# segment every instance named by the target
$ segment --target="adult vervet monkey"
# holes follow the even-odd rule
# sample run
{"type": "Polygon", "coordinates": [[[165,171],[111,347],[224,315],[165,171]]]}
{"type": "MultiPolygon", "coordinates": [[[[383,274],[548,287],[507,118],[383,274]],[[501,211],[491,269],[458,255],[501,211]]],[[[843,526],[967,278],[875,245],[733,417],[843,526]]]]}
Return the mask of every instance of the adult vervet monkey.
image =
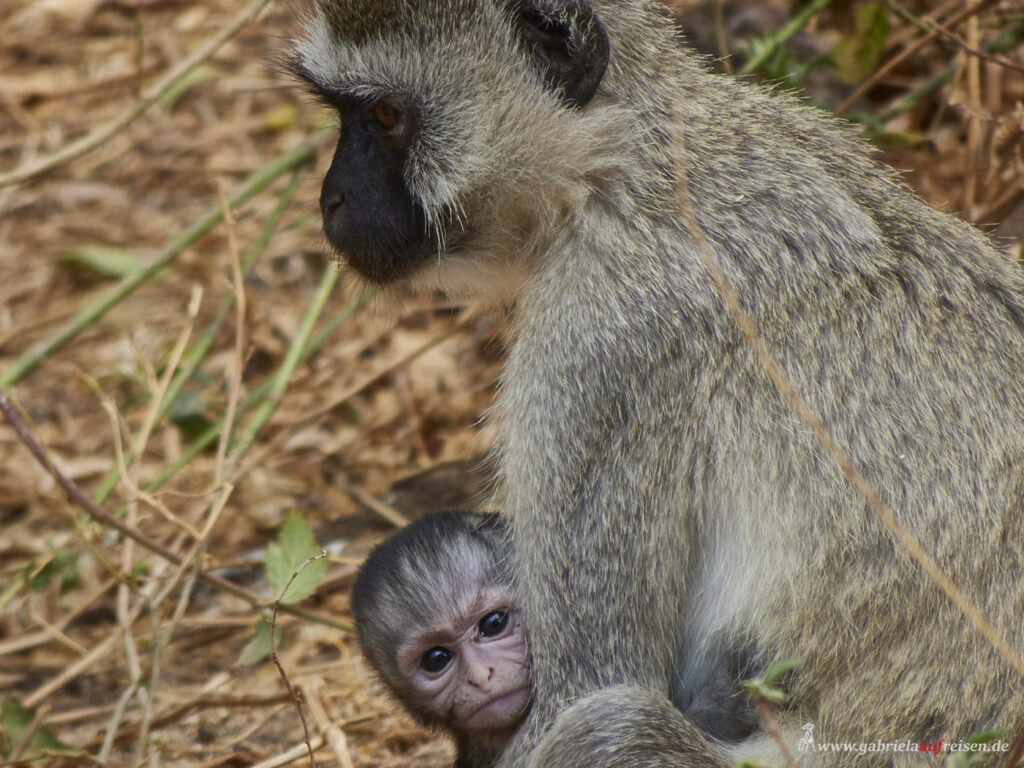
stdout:
{"type": "MultiPolygon", "coordinates": [[[[898,546],[772,385],[731,319],[698,258],[677,203],[677,162],[686,164],[693,209],[719,264],[787,373],[897,517],[1018,650],[1024,646],[1024,304],[1024,277],[979,232],[915,198],[842,127],[786,96],[711,73],[680,47],[662,6],[654,0],[319,0],[295,55],[295,69],[341,115],[341,139],[320,196],[327,236],[356,271],[375,283],[420,285],[516,300],[516,337],[502,379],[498,460],[518,560],[533,663],[534,705],[499,762],[500,766],[727,766],[732,761],[680,712],[724,657],[748,651],[765,661],[800,655],[808,659],[792,678],[782,726],[792,732],[813,721],[819,742],[952,741],[993,725],[1013,726],[1024,708],[1021,680],[898,546]]],[[[830,765],[919,765],[919,755],[800,753],[805,762],[830,765]]],[[[761,733],[742,742],[739,753],[756,753],[770,747],[761,733]]]]}

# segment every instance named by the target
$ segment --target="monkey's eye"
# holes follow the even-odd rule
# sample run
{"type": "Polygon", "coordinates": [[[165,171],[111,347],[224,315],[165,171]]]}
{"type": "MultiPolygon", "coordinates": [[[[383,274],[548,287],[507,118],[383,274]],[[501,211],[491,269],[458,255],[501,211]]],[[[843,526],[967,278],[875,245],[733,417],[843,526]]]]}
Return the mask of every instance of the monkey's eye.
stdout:
{"type": "Polygon", "coordinates": [[[509,619],[509,614],[507,610],[499,610],[489,614],[480,620],[478,627],[480,635],[487,638],[495,637],[504,632],[508,625],[509,619]]]}
{"type": "Polygon", "coordinates": [[[524,8],[520,10],[520,17],[529,40],[534,45],[563,47],[567,45],[572,33],[567,25],[540,13],[534,9],[524,8]]]}
{"type": "Polygon", "coordinates": [[[400,116],[400,112],[391,104],[385,100],[378,100],[374,107],[374,113],[377,120],[381,127],[388,131],[395,129],[399,122],[400,116]]]}
{"type": "Polygon", "coordinates": [[[436,674],[441,672],[447,667],[454,655],[451,650],[439,646],[431,649],[424,653],[420,661],[420,665],[423,670],[429,674],[436,674]]]}

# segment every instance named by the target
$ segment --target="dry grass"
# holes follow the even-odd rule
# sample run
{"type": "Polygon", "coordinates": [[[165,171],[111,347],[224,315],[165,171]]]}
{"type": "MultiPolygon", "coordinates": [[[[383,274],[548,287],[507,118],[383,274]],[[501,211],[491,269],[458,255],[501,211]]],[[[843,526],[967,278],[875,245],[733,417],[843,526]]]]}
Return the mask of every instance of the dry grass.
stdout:
{"type": "MultiPolygon", "coordinates": [[[[163,252],[167,264],[6,387],[8,393],[58,468],[128,526],[205,571],[241,575],[246,557],[265,546],[289,511],[297,508],[334,546],[328,575],[316,596],[303,605],[315,618],[282,615],[282,660],[293,683],[339,727],[348,746],[320,749],[322,764],[426,766],[450,764],[450,747],[419,731],[390,703],[362,665],[347,623],[350,579],[365,549],[402,519],[434,509],[481,503],[488,478],[480,459],[490,443],[492,429],[479,423],[491,400],[504,343],[503,313],[466,311],[433,296],[359,302],[362,292],[344,273],[336,283],[319,228],[318,184],[332,152],[329,137],[316,147],[316,168],[300,174],[294,198],[244,281],[241,266],[288,188],[290,171],[177,252],[164,249],[204,215],[221,210],[219,188],[230,198],[248,178],[313,138],[332,118],[304,99],[271,62],[293,24],[294,9],[272,5],[195,72],[187,89],[154,107],[95,149],[40,176],[0,188],[0,381],[12,377],[16,362],[110,292],[120,281],[84,259],[90,254],[114,272],[163,252]],[[160,413],[161,395],[219,313],[225,317],[170,414],[160,413]],[[213,439],[192,457],[189,448],[207,427],[213,439]],[[303,358],[304,338],[323,342],[303,358]],[[110,472],[124,475],[108,494],[110,472]],[[214,428],[229,414],[230,430],[214,428]]],[[[256,576],[243,583],[247,598],[199,582],[189,591],[194,568],[178,566],[90,521],[37,462],[7,423],[0,425],[0,689],[36,712],[30,729],[44,727],[79,752],[72,758],[48,757],[51,764],[269,765],[305,760],[301,725],[272,664],[240,665],[236,657],[253,632],[268,587],[256,576]],[[65,586],[47,573],[77,576],[65,586]]],[[[0,174],[49,155],[130,109],[140,95],[225,26],[246,4],[241,0],[39,0],[0,9],[0,174]]],[[[939,39],[921,47],[871,88],[863,105],[876,115],[951,69],[949,81],[885,124],[886,131],[912,140],[887,155],[928,200],[1011,235],[1024,231],[1023,74],[961,55],[961,44],[939,39]]],[[[963,44],[985,46],[1024,12],[1019,1],[1006,0],[954,28],[963,44]]],[[[843,20],[839,14],[815,18],[809,34],[828,48],[843,20]]],[[[907,45],[925,33],[902,21],[889,39],[907,45]]],[[[998,55],[1024,62],[1024,46],[1016,42],[998,55]]],[[[322,727],[314,705],[306,714],[314,731],[322,727]]],[[[22,753],[24,738],[0,747],[22,753]]]]}

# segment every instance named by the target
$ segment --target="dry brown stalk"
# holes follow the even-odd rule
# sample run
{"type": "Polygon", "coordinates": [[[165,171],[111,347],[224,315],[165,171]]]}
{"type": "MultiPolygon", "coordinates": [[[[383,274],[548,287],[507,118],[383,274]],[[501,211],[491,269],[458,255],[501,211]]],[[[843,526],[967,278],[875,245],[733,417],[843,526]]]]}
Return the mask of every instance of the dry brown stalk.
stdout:
{"type": "MultiPolygon", "coordinates": [[[[20,438],[36,459],[74,503],[84,510],[95,521],[113,529],[175,565],[182,565],[183,557],[129,525],[96,503],[76,484],[51,462],[46,452],[4,391],[0,388],[0,410],[20,438]]],[[[199,571],[198,578],[218,589],[238,597],[255,607],[263,607],[268,602],[259,595],[207,571],[199,571]]],[[[281,610],[292,615],[346,631],[352,629],[348,624],[313,612],[286,605],[281,610]]]]}
{"type": "Polygon", "coordinates": [[[137,102],[112,120],[97,127],[89,133],[50,155],[0,175],[0,188],[20,183],[67,163],[99,146],[130,124],[155,104],[173,87],[195,68],[213,56],[221,47],[257,15],[272,0],[253,0],[238,13],[203,45],[192,54],[181,61],[145,92],[137,102]]]}

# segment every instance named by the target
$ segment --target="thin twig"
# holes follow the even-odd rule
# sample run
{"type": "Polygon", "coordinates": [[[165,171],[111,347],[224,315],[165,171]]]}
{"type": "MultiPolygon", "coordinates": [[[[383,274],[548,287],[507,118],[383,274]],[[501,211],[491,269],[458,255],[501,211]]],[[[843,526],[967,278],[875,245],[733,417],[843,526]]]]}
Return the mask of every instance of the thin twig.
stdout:
{"type": "MultiPolygon", "coordinates": [[[[337,396],[298,417],[285,422],[284,427],[280,432],[261,446],[245,464],[242,471],[261,463],[284,441],[298,429],[315,423],[336,408],[392,372],[409,363],[438,345],[461,332],[477,318],[474,312],[466,312],[456,323],[428,341],[404,354],[357,382],[337,396]]],[[[401,524],[399,519],[391,519],[394,524],[401,524]]]]}
{"type": "MultiPolygon", "coordinates": [[[[71,664],[50,680],[25,697],[23,705],[28,708],[32,708],[47,698],[101,659],[113,650],[120,636],[119,630],[114,630],[87,654],[71,664]]],[[[141,603],[133,609],[132,621],[136,620],[141,611],[141,603]]]]}
{"type": "MultiPolygon", "coordinates": [[[[215,708],[237,708],[252,709],[290,703],[291,700],[287,693],[279,693],[260,695],[212,695],[204,693],[183,703],[176,704],[170,709],[155,716],[152,723],[152,728],[162,728],[204,709],[215,708]]],[[[119,744],[130,738],[134,738],[139,731],[139,725],[135,723],[126,723],[115,736],[114,743],[119,744]]],[[[73,723],[77,720],[66,717],[66,712],[46,719],[46,725],[73,723]]],[[[86,749],[93,748],[100,742],[97,738],[82,745],[86,749]]],[[[88,710],[83,713],[85,717],[95,716],[93,712],[88,710]]]]}
{"type": "Polygon", "coordinates": [[[775,717],[770,703],[764,698],[760,698],[757,702],[755,710],[764,728],[776,743],[780,750],[786,762],[787,768],[797,768],[796,760],[782,735],[781,730],[775,717]]]}
{"type": "Polygon", "coordinates": [[[308,752],[310,745],[314,749],[318,749],[323,746],[324,741],[324,737],[318,735],[313,737],[310,743],[303,742],[295,745],[284,752],[262,761],[251,766],[251,768],[278,768],[289,764],[300,758],[302,754],[308,752]]]}
{"type": "MultiPolygon", "coordinates": [[[[149,693],[140,723],[138,743],[140,751],[148,743],[151,724],[153,717],[153,696],[160,682],[161,662],[164,650],[172,638],[191,600],[192,591],[214,526],[225,508],[234,488],[232,484],[225,484],[219,499],[213,504],[202,531],[191,552],[185,556],[176,571],[153,600],[148,601],[153,635],[149,682],[149,693]],[[158,608],[176,587],[187,569],[187,575],[170,621],[165,627],[161,627],[158,608]]],[[[150,752],[150,764],[155,768],[159,765],[160,750],[150,752]]],[[[142,759],[139,753],[137,763],[142,759]]]]}
{"type": "Polygon", "coordinates": [[[280,367],[273,377],[266,399],[262,402],[249,419],[230,452],[230,456],[237,461],[248,452],[259,432],[274,414],[288,386],[295,371],[304,357],[303,352],[308,344],[316,324],[328,301],[339,277],[339,269],[332,263],[326,263],[318,286],[300,326],[280,367]]]}
{"type": "Polygon", "coordinates": [[[285,685],[294,702],[302,724],[304,733],[304,740],[307,747],[312,768],[319,768],[314,755],[314,749],[311,743],[309,728],[303,710],[301,698],[292,685],[277,653],[276,642],[275,638],[278,609],[293,582],[302,571],[314,561],[327,558],[327,551],[322,551],[317,555],[307,558],[293,573],[275,601],[270,626],[271,657],[276,666],[285,685]]]}
{"type": "Polygon", "coordinates": [[[19,758],[30,743],[33,737],[38,731],[50,709],[50,705],[45,705],[38,708],[34,713],[31,721],[19,738],[11,745],[9,759],[15,759],[19,758]]]}
{"type": "MultiPolygon", "coordinates": [[[[863,83],[859,86],[833,110],[833,116],[840,116],[868,92],[894,68],[936,37],[938,33],[933,30],[909,45],[902,51],[880,67],[863,83]]],[[[999,0],[982,0],[976,5],[971,5],[963,9],[944,23],[948,26],[954,26],[996,4],[999,0]]]]}
{"type": "MultiPolygon", "coordinates": [[[[965,116],[967,124],[967,144],[964,192],[962,208],[966,210],[974,210],[977,199],[980,173],[979,164],[981,151],[982,133],[981,106],[982,102],[981,89],[981,63],[978,58],[973,57],[966,60],[966,82],[969,107],[965,116]]],[[[968,33],[972,42],[976,45],[979,40],[978,16],[974,16],[967,21],[968,33]]]]}
{"type": "Polygon", "coordinates": [[[147,90],[140,100],[112,120],[99,126],[89,133],[67,145],[53,154],[0,175],[0,188],[19,183],[47,172],[80,156],[101,145],[140,116],[185,78],[199,65],[213,56],[226,41],[230,39],[256,16],[272,0],[253,0],[191,55],[184,59],[147,90]]]}
{"type": "MultiPolygon", "coordinates": [[[[150,493],[164,484],[197,455],[215,442],[219,436],[223,423],[222,419],[212,424],[185,449],[178,458],[162,469],[158,475],[144,487],[150,493]]],[[[365,294],[349,303],[326,323],[324,329],[309,342],[303,350],[299,363],[304,363],[330,339],[340,326],[349,320],[370,298],[370,294],[365,294]]],[[[268,379],[255,389],[247,400],[242,410],[244,414],[259,406],[267,396],[274,383],[274,379],[268,379]]],[[[245,468],[240,472],[244,474],[245,468]]]]}
{"type": "Polygon", "coordinates": [[[57,764],[66,765],[93,764],[101,768],[108,768],[108,766],[99,762],[94,756],[81,750],[68,750],[45,749],[32,753],[30,757],[14,760],[5,760],[4,768],[36,768],[40,765],[52,765],[56,763],[50,761],[61,761],[57,764]]]}
{"type": "Polygon", "coordinates": [[[1005,58],[988,53],[976,46],[972,45],[959,36],[933,21],[926,19],[925,23],[936,33],[954,43],[966,53],[971,56],[997,65],[1010,70],[1024,73],[1024,65],[1018,64],[1005,58]]]}
{"type": "MultiPolygon", "coordinates": [[[[877,119],[879,123],[884,124],[913,108],[951,81],[958,70],[958,65],[950,65],[944,71],[937,74],[920,86],[912,90],[877,119]]],[[[1009,48],[1016,44],[1024,30],[1024,22],[1017,21],[1007,26],[995,39],[987,43],[982,47],[989,52],[998,52],[1009,48]]]]}
{"type": "MultiPolygon", "coordinates": [[[[188,351],[163,397],[158,409],[159,418],[163,417],[189,381],[211,348],[221,327],[226,319],[235,299],[233,290],[224,296],[215,316],[204,330],[194,347],[188,351]]],[[[281,217],[292,201],[304,175],[304,168],[300,167],[294,171],[288,185],[279,196],[277,203],[265,222],[260,234],[250,245],[243,266],[243,277],[249,275],[263,253],[271,237],[278,227],[281,217]]],[[[121,467],[114,467],[104,479],[94,497],[98,503],[103,503],[117,484],[121,474],[121,467]]]]}
{"type": "Polygon", "coordinates": [[[919,31],[929,32],[929,30],[924,23],[924,19],[938,21],[955,8],[963,4],[963,0],[946,0],[920,18],[906,9],[896,0],[886,0],[885,4],[893,12],[911,25],[892,30],[886,41],[885,53],[889,53],[901,47],[919,31]]]}
{"type": "MultiPolygon", "coordinates": [[[[121,551],[121,573],[125,575],[118,587],[115,599],[117,624],[119,628],[129,677],[128,683],[117,702],[106,727],[106,736],[97,756],[101,763],[108,763],[113,746],[113,739],[125,714],[130,700],[137,695],[144,709],[149,696],[142,686],[142,670],[132,626],[139,612],[132,610],[131,597],[133,586],[128,580],[128,574],[133,574],[135,543],[130,539],[125,541],[121,551]]],[[[128,504],[125,524],[135,529],[138,519],[138,498],[133,498],[128,504]]],[[[141,746],[137,744],[135,762],[139,762],[141,746]]],[[[119,440],[120,433],[115,413],[115,430],[119,440]]],[[[145,440],[140,446],[140,454],[145,448],[145,440]]],[[[148,438],[149,430],[144,428],[143,433],[148,438]]]]}
{"type": "MultiPolygon", "coordinates": [[[[131,504],[142,500],[170,524],[186,533],[194,540],[199,537],[198,531],[186,521],[177,516],[159,500],[138,487],[138,474],[129,472],[130,459],[125,455],[121,429],[121,417],[114,402],[103,390],[99,383],[84,371],[78,370],[80,377],[93,392],[99,401],[102,409],[106,412],[110,424],[116,462],[121,471],[117,474],[128,491],[131,504]]],[[[144,425],[140,430],[138,438],[133,445],[133,455],[141,456],[148,441],[151,427],[144,425]]],[[[168,366],[168,370],[173,370],[173,366],[168,366]]],[[[159,385],[155,389],[163,389],[159,385]]],[[[148,417],[145,422],[151,422],[148,417]]]]}
{"type": "Polygon", "coordinates": [[[399,529],[409,526],[409,519],[392,506],[385,503],[355,486],[350,483],[342,482],[340,489],[352,497],[358,502],[369,508],[389,523],[399,529]]]}
{"type": "Polygon", "coordinates": [[[110,717],[105,732],[105,737],[97,756],[98,761],[104,765],[109,764],[110,754],[114,745],[114,738],[125,715],[128,703],[133,695],[140,690],[140,679],[134,676],[120,696],[110,717]]]}
{"type": "Polygon", "coordinates": [[[331,720],[327,713],[321,697],[325,681],[320,677],[314,677],[302,686],[304,697],[317,724],[319,731],[325,738],[333,753],[340,768],[354,768],[344,732],[331,720]]]}
{"type": "Polygon", "coordinates": [[[45,618],[38,614],[34,608],[31,600],[25,601],[25,610],[28,618],[33,622],[42,627],[43,634],[47,636],[49,640],[56,641],[78,655],[84,655],[88,653],[88,649],[75,641],[55,626],[48,622],[45,618]]]}
{"type": "Polygon", "coordinates": [[[227,477],[226,466],[227,450],[235,424],[234,424],[240,396],[245,355],[246,337],[246,302],[235,222],[228,204],[222,183],[218,180],[217,191],[227,231],[235,312],[235,345],[228,385],[228,403],[219,440],[215,463],[215,482],[221,482],[227,477]]]}
{"type": "Polygon", "coordinates": [[[44,630],[21,635],[0,643],[0,657],[29,650],[55,640],[60,641],[64,628],[92,607],[93,603],[108,592],[117,583],[112,579],[107,579],[97,589],[76,605],[74,609],[53,625],[44,624],[38,616],[34,619],[44,626],[44,630]]]}
{"type": "MultiPolygon", "coordinates": [[[[84,491],[51,462],[46,452],[1,387],[0,390],[0,411],[11,425],[15,432],[37,460],[73,502],[85,511],[94,521],[114,529],[173,564],[180,566],[184,559],[173,551],[130,526],[93,501],[84,491]]],[[[240,598],[253,607],[265,607],[268,601],[255,593],[207,571],[202,571],[197,576],[211,586],[240,598]]],[[[289,614],[344,631],[351,631],[352,625],[323,615],[284,604],[280,609],[289,614]]]]}

